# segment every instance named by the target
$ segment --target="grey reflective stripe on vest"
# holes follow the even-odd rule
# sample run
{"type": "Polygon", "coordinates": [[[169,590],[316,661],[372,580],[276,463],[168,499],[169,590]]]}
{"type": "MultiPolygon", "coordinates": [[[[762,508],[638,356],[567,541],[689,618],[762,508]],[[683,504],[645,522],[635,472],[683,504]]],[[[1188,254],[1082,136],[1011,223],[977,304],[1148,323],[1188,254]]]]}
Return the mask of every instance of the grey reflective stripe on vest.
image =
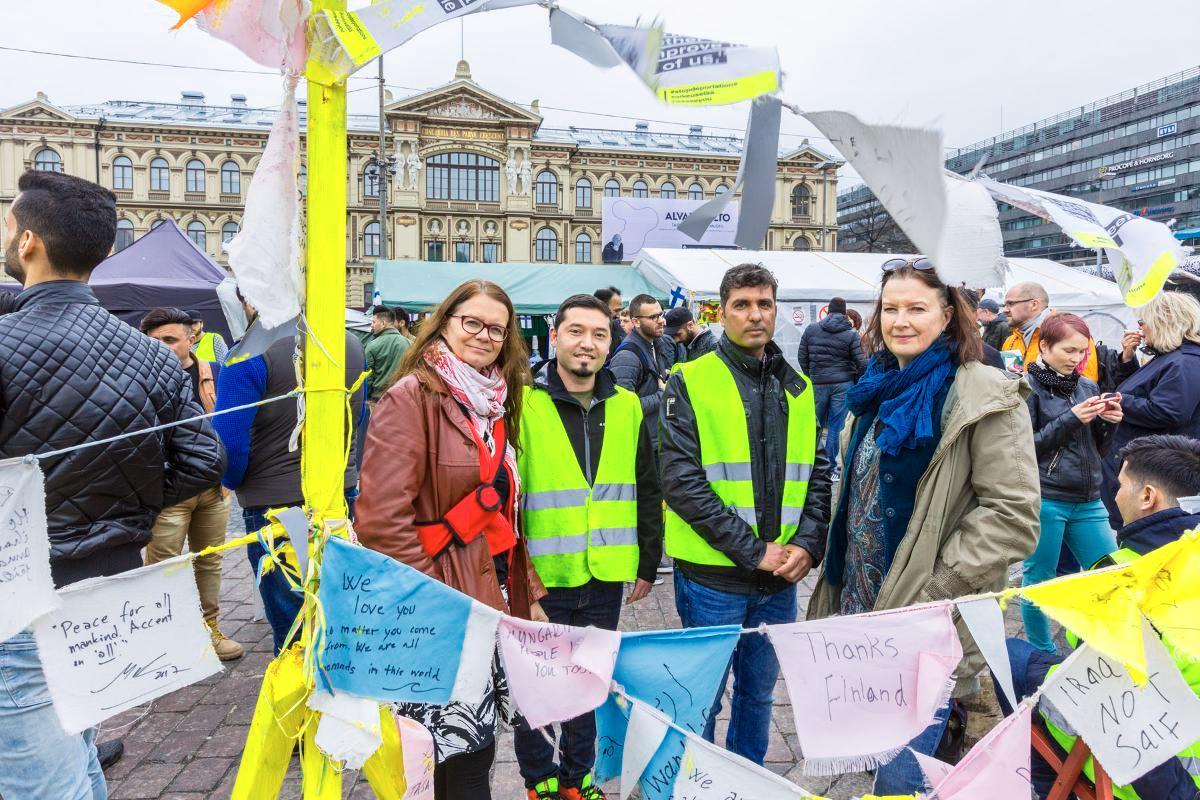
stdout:
{"type": "Polygon", "coordinates": [[[1046,721],[1065,734],[1071,736],[1077,736],[1078,734],[1073,727],[1057,709],[1052,702],[1043,697],[1039,699],[1037,707],[1042,714],[1046,721]]]}
{"type": "Polygon", "coordinates": [[[591,532],[593,546],[608,546],[637,545],[637,527],[625,527],[623,528],[604,528],[596,529],[591,532]]]}
{"type": "Polygon", "coordinates": [[[528,511],[537,511],[560,508],[566,508],[582,506],[587,502],[587,489],[567,489],[565,490],[554,490],[526,493],[523,497],[523,510],[528,511]]]}
{"type": "Polygon", "coordinates": [[[781,513],[781,525],[786,526],[799,525],[803,514],[803,507],[787,506],[783,506],[781,513]]]}
{"type": "Polygon", "coordinates": [[[554,555],[565,555],[586,552],[588,545],[588,537],[586,533],[568,536],[554,536],[542,538],[526,538],[526,548],[531,557],[536,557],[554,555]]]}
{"type": "Polygon", "coordinates": [[[756,509],[753,507],[735,507],[731,506],[730,509],[740,518],[745,522],[752,527],[757,527],[757,522],[756,509]]]}
{"type": "Polygon", "coordinates": [[[596,484],[592,491],[592,501],[618,502],[631,502],[636,501],[636,486],[632,484],[596,484]]]}
{"type": "Polygon", "coordinates": [[[788,462],[785,466],[785,481],[804,482],[809,481],[812,471],[812,465],[810,464],[788,462]]]}
{"type": "Polygon", "coordinates": [[[752,481],[751,464],[748,462],[716,462],[705,466],[706,479],[710,482],[717,481],[752,481]]]}
{"type": "Polygon", "coordinates": [[[1187,771],[1194,779],[1200,776],[1200,758],[1192,757],[1181,757],[1180,760],[1187,771]]]}

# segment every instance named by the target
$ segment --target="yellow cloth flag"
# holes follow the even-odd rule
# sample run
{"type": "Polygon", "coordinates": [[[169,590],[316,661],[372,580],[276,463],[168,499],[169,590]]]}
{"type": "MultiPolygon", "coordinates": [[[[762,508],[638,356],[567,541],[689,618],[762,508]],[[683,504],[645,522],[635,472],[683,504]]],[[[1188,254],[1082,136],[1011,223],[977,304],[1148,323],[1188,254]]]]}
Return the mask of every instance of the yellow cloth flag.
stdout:
{"type": "Polygon", "coordinates": [[[1143,570],[1144,579],[1141,609],[1167,642],[1194,659],[1200,660],[1200,532],[1192,531],[1177,541],[1142,557],[1134,566],[1157,555],[1143,570]]]}
{"type": "Polygon", "coordinates": [[[194,16],[207,7],[222,0],[157,0],[161,3],[176,11],[180,16],[179,20],[171,29],[178,29],[194,16]]]}
{"type": "Polygon", "coordinates": [[[1033,602],[1045,613],[1076,634],[1101,653],[1122,663],[1136,684],[1141,685],[1146,681],[1146,661],[1142,636],[1141,614],[1138,607],[1141,594],[1136,570],[1131,565],[1125,568],[1099,570],[1062,578],[1019,589],[1019,595],[1033,602]]]}

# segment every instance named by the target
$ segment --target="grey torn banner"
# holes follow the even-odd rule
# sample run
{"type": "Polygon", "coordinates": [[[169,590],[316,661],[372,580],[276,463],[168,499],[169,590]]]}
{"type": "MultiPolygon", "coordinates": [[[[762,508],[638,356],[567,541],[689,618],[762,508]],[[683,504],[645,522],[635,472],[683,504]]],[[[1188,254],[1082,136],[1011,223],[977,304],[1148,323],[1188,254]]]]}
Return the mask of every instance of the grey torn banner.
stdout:
{"type": "Polygon", "coordinates": [[[298,316],[272,329],[264,328],[258,318],[253,321],[247,330],[245,336],[230,350],[225,359],[224,366],[229,366],[262,354],[276,342],[282,339],[296,339],[299,316],[298,316]]]}
{"type": "Polygon", "coordinates": [[[725,208],[740,189],[742,196],[735,244],[744,249],[759,249],[768,230],[775,192],[782,101],[776,96],[763,96],[755,100],[751,107],[741,160],[734,186],[695,209],[678,226],[678,230],[694,240],[699,241],[713,221],[725,208]]]}
{"type": "Polygon", "coordinates": [[[600,68],[607,69],[619,66],[624,63],[607,38],[602,35],[582,17],[559,7],[551,7],[550,15],[551,44],[567,50],[582,58],[589,63],[600,68]]]}

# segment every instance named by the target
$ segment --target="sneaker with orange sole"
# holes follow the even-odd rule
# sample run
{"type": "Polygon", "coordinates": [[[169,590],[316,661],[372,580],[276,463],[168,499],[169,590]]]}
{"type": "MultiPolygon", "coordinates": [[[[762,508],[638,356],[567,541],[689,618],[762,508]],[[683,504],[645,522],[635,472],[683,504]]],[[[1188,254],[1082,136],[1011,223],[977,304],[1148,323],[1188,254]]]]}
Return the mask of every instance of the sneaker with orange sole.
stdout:
{"type": "Polygon", "coordinates": [[[594,785],[591,774],[587,774],[583,779],[578,787],[570,786],[564,786],[560,788],[558,796],[561,800],[607,800],[606,796],[600,788],[594,785]]]}
{"type": "Polygon", "coordinates": [[[528,800],[560,800],[560,791],[559,782],[557,777],[550,777],[538,783],[532,788],[527,788],[527,794],[528,800]]]}

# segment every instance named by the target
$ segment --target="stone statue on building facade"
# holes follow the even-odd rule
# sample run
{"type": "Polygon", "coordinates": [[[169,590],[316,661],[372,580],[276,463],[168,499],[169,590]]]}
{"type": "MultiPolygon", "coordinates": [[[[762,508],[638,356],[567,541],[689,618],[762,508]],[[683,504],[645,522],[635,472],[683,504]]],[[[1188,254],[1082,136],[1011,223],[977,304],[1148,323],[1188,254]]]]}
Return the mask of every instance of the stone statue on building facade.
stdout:
{"type": "Polygon", "coordinates": [[[521,161],[519,171],[521,185],[520,190],[520,195],[529,195],[531,190],[532,180],[532,166],[530,161],[526,158],[521,161]]]}
{"type": "Polygon", "coordinates": [[[410,191],[418,191],[419,185],[419,172],[422,166],[420,158],[414,148],[407,157],[405,163],[407,171],[408,184],[406,188],[410,191]]]}
{"type": "Polygon", "coordinates": [[[515,157],[510,153],[505,165],[505,171],[507,186],[507,191],[509,195],[515,195],[517,192],[518,167],[515,157]]]}

